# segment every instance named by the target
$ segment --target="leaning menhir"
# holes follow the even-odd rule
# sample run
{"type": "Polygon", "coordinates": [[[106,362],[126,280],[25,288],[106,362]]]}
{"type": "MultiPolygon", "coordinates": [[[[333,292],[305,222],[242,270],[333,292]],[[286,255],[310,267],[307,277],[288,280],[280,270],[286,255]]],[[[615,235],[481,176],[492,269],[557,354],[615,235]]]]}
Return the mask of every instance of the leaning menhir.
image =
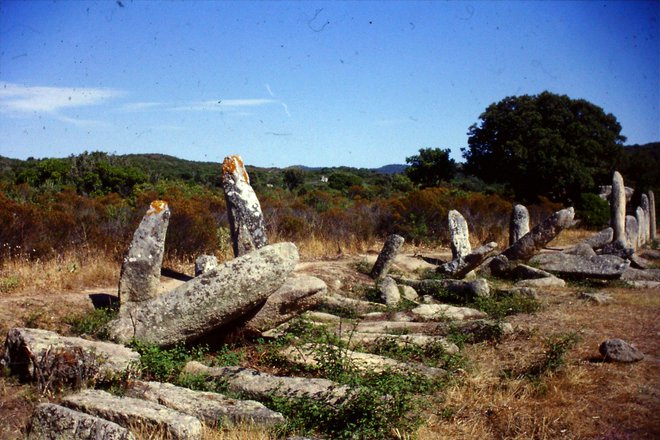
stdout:
{"type": "Polygon", "coordinates": [[[388,236],[380,253],[373,267],[370,275],[373,279],[377,279],[385,277],[389,271],[390,267],[397,255],[405,240],[404,238],[396,234],[388,236]]]}
{"type": "Polygon", "coordinates": [[[167,202],[160,200],[153,201],[135,232],[127,254],[122,265],[119,284],[119,298],[121,303],[146,301],[156,296],[159,283],[164,250],[165,238],[170,216],[170,212],[167,202]]]}
{"type": "Polygon", "coordinates": [[[225,196],[234,256],[238,257],[268,244],[265,225],[260,204],[249,181],[249,176],[239,155],[225,157],[222,167],[222,184],[225,196]]]}

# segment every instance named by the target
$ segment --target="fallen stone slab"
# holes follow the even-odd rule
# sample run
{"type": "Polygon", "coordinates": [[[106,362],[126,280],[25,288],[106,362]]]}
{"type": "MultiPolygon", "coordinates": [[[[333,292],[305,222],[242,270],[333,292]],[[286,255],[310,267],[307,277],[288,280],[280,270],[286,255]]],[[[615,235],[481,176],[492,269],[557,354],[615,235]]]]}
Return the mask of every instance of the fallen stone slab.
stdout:
{"type": "Polygon", "coordinates": [[[44,403],[37,406],[32,415],[27,429],[26,440],[53,440],[58,439],[63,440],[67,439],[76,440],[136,440],[129,430],[113,422],[51,403],[44,403]]]}
{"type": "Polygon", "coordinates": [[[285,280],[281,287],[269,296],[263,306],[259,308],[255,315],[237,327],[250,333],[259,333],[271,329],[316,306],[327,292],[327,284],[319,278],[307,275],[302,275],[294,273],[285,280]]]}
{"type": "Polygon", "coordinates": [[[537,279],[550,277],[554,276],[551,273],[534,267],[523,264],[519,264],[511,269],[508,273],[515,278],[526,279],[537,279]]]}
{"type": "Polygon", "coordinates": [[[75,410],[84,412],[116,423],[126,428],[144,427],[154,432],[160,433],[167,438],[179,440],[196,440],[202,438],[202,424],[197,418],[166,407],[157,403],[129,397],[118,397],[104,391],[87,389],[73,395],[65,396],[62,400],[63,405],[75,410]]]}
{"type": "Polygon", "coordinates": [[[388,236],[380,253],[379,254],[370,274],[371,278],[378,279],[385,277],[389,271],[390,268],[400,249],[404,243],[405,239],[397,234],[393,234],[388,236]]]}
{"type": "Polygon", "coordinates": [[[118,292],[120,303],[137,302],[148,300],[157,296],[160,279],[162,262],[164,254],[165,239],[170,217],[170,211],[167,203],[161,200],[153,201],[135,232],[121,268],[118,292]]]}
{"type": "Polygon", "coordinates": [[[649,261],[643,258],[636,254],[632,254],[628,259],[630,260],[631,266],[632,267],[636,269],[646,270],[651,268],[651,265],[649,261]]]}
{"type": "Polygon", "coordinates": [[[629,266],[629,262],[613,255],[600,255],[589,258],[584,258],[574,255],[559,253],[549,253],[537,255],[531,261],[542,269],[562,277],[570,277],[604,279],[620,279],[624,272],[629,266]]]}
{"type": "Polygon", "coordinates": [[[630,363],[643,360],[644,356],[642,352],[622,339],[615,338],[606,340],[600,345],[599,350],[605,361],[612,362],[630,363]]]}
{"type": "Polygon", "coordinates": [[[609,227],[602,230],[581,242],[588,245],[595,250],[600,249],[604,246],[609,243],[613,240],[614,233],[613,228],[609,227]]]}
{"type": "Polygon", "coordinates": [[[516,287],[527,288],[538,288],[561,287],[565,287],[566,283],[564,280],[553,275],[541,278],[527,279],[517,281],[515,284],[516,287]]]}
{"type": "Polygon", "coordinates": [[[109,324],[111,337],[117,341],[126,342],[134,339],[162,346],[169,346],[195,339],[246,314],[262,303],[283,284],[285,280],[293,270],[298,260],[298,251],[293,243],[281,243],[267,246],[223,264],[212,270],[201,275],[154,299],[137,304],[120,312],[119,317],[109,324]]]}
{"type": "Polygon", "coordinates": [[[453,260],[447,263],[441,265],[436,269],[438,273],[445,274],[451,277],[460,279],[465,277],[470,272],[475,269],[489,256],[496,250],[498,246],[496,242],[491,242],[478,248],[467,255],[453,260]]]}
{"type": "Polygon", "coordinates": [[[205,375],[211,378],[217,378],[226,383],[229,391],[242,394],[257,399],[267,399],[273,396],[285,398],[306,398],[331,404],[335,404],[343,400],[350,395],[351,389],[345,385],[341,385],[328,379],[280,376],[273,375],[248,368],[238,367],[209,367],[195,361],[187,362],[181,374],[205,375]]]}
{"type": "Polygon", "coordinates": [[[259,200],[250,184],[250,179],[240,156],[234,155],[225,158],[222,165],[222,184],[226,202],[232,245],[235,257],[241,256],[267,245],[268,243],[265,224],[259,200]]]}
{"type": "Polygon", "coordinates": [[[518,261],[524,262],[529,260],[535,255],[564,229],[570,227],[573,223],[574,211],[572,207],[555,212],[555,213],[544,220],[503,252],[502,255],[506,257],[509,262],[518,261]]]}
{"type": "Polygon", "coordinates": [[[569,254],[578,256],[584,258],[589,258],[593,257],[597,255],[593,248],[589,245],[585,243],[579,243],[573,247],[568,249],[564,251],[565,254],[569,254]]]}
{"type": "Polygon", "coordinates": [[[497,297],[506,297],[517,296],[538,299],[539,295],[536,289],[532,287],[522,287],[518,287],[504,288],[497,289],[496,294],[497,297]]]}
{"type": "Polygon", "coordinates": [[[13,328],[8,331],[5,343],[5,352],[1,363],[24,380],[39,381],[60,381],[69,382],[69,379],[83,382],[77,385],[83,385],[85,381],[100,378],[107,378],[125,373],[140,357],[138,353],[124,346],[107,342],[93,341],[75,337],[66,337],[50,331],[41,329],[19,328],[13,328]]]}
{"type": "Polygon", "coordinates": [[[653,281],[660,282],[660,269],[649,269],[643,270],[631,268],[630,267],[626,269],[621,277],[621,279],[628,281],[653,281]]]}
{"type": "Polygon", "coordinates": [[[660,281],[647,281],[639,280],[637,281],[626,281],[626,284],[630,286],[635,288],[646,289],[660,289],[660,281]]]}
{"type": "Polygon", "coordinates": [[[430,295],[442,299],[445,292],[465,297],[467,299],[473,299],[477,297],[486,297],[490,296],[490,288],[488,282],[482,278],[470,281],[446,279],[438,280],[415,280],[406,278],[394,277],[397,283],[407,285],[412,287],[421,295],[430,295]]]}
{"type": "Polygon", "coordinates": [[[158,403],[172,409],[195,417],[212,427],[233,424],[247,423],[262,426],[273,426],[286,421],[281,413],[270,410],[261,403],[251,400],[242,400],[232,399],[218,393],[197,391],[167,383],[138,381],[134,381],[129,384],[126,396],[158,403]]]}
{"type": "Polygon", "coordinates": [[[329,293],[322,296],[319,303],[331,307],[344,308],[354,310],[359,315],[375,311],[382,311],[387,310],[387,306],[383,304],[366,301],[348,297],[334,293],[329,293]]]}
{"type": "Polygon", "coordinates": [[[342,321],[344,318],[328,313],[315,311],[307,311],[301,315],[301,318],[321,323],[336,323],[342,321]]]}
{"type": "Polygon", "coordinates": [[[445,304],[423,304],[411,310],[412,313],[423,320],[455,320],[478,319],[487,317],[486,313],[482,311],[466,307],[458,307],[445,304]]]}
{"type": "Polygon", "coordinates": [[[510,323],[499,322],[495,322],[487,320],[471,320],[469,321],[441,322],[413,322],[391,321],[363,321],[357,324],[353,331],[360,333],[373,333],[381,335],[418,335],[445,336],[452,332],[459,332],[463,334],[469,334],[482,332],[486,329],[497,327],[502,334],[509,334],[513,332],[513,328],[510,323]]]}
{"type": "Polygon", "coordinates": [[[448,354],[456,354],[460,349],[454,344],[441,337],[435,336],[410,334],[402,335],[393,335],[372,333],[352,332],[348,335],[344,335],[340,338],[348,344],[349,349],[365,345],[377,345],[387,341],[394,342],[398,347],[416,346],[424,349],[433,346],[440,346],[448,354]]]}
{"type": "Polygon", "coordinates": [[[578,294],[578,298],[596,304],[600,305],[610,303],[613,299],[611,295],[601,292],[581,292],[578,294]]]}
{"type": "Polygon", "coordinates": [[[401,297],[409,301],[415,302],[419,300],[419,296],[416,290],[410,286],[404,285],[399,286],[399,287],[401,291],[401,297]]]}
{"type": "Polygon", "coordinates": [[[210,255],[201,255],[196,258],[195,263],[195,276],[198,276],[204,273],[214,269],[218,266],[218,261],[216,256],[210,255]]]}
{"type": "Polygon", "coordinates": [[[335,346],[324,344],[304,344],[301,346],[284,348],[278,352],[289,361],[299,365],[303,365],[314,368],[319,367],[321,364],[325,353],[330,353],[334,352],[334,356],[341,356],[355,368],[359,371],[376,373],[383,372],[390,370],[402,373],[418,373],[433,378],[441,377],[446,375],[446,370],[439,368],[429,367],[422,364],[401,362],[387,357],[344,349],[335,346]]]}

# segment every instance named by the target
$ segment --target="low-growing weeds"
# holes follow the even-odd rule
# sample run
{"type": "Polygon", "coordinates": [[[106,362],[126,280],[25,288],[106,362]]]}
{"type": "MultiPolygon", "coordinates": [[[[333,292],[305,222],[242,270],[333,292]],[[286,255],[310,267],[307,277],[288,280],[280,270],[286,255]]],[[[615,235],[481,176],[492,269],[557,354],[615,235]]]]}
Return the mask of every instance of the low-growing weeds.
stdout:
{"type": "Polygon", "coordinates": [[[534,313],[540,310],[542,304],[535,298],[520,294],[516,294],[506,295],[499,294],[489,297],[478,297],[469,305],[486,313],[491,317],[495,319],[503,319],[504,317],[521,313],[534,313]]]}
{"type": "Polygon", "coordinates": [[[85,335],[94,337],[98,339],[108,339],[109,335],[107,327],[108,323],[117,316],[118,310],[113,307],[95,308],[87,313],[71,315],[64,318],[64,322],[70,326],[69,331],[73,334],[79,336],[85,335]]]}
{"type": "Polygon", "coordinates": [[[506,370],[502,372],[505,377],[526,378],[534,381],[538,381],[546,374],[555,372],[564,366],[566,354],[579,342],[579,336],[575,333],[571,332],[569,333],[562,333],[551,335],[545,340],[544,349],[540,357],[529,365],[517,370],[506,370]]]}
{"type": "Polygon", "coordinates": [[[208,351],[208,347],[200,346],[188,350],[184,345],[178,345],[172,348],[168,349],[161,348],[155,345],[135,340],[128,345],[141,355],[137,368],[141,377],[147,380],[155,380],[163,382],[175,382],[186,363],[192,360],[201,360],[208,351]]]}
{"type": "Polygon", "coordinates": [[[441,367],[446,369],[451,372],[461,367],[465,360],[460,353],[452,354],[447,352],[445,347],[441,341],[429,343],[422,346],[415,344],[404,342],[391,337],[384,337],[379,339],[368,347],[369,352],[375,354],[388,357],[405,362],[417,362],[434,367],[441,367]]]}

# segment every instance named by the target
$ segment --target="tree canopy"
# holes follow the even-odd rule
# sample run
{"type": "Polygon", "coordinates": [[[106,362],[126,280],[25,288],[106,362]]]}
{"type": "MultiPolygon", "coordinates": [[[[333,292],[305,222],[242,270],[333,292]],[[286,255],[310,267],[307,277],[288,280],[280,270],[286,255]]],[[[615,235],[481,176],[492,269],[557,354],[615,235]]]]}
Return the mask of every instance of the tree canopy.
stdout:
{"type": "Polygon", "coordinates": [[[480,122],[469,127],[468,149],[461,149],[466,160],[465,171],[475,175],[487,182],[509,184],[520,201],[534,201],[537,196],[544,196],[552,200],[567,203],[575,202],[581,193],[593,191],[598,184],[606,184],[611,178],[611,174],[621,161],[625,137],[621,136],[621,126],[613,114],[607,114],[599,107],[583,99],[572,99],[565,95],[558,95],[546,91],[538,95],[527,95],[508,97],[489,106],[480,116],[480,122]]]}
{"type": "Polygon", "coordinates": [[[437,148],[421,148],[418,155],[414,155],[406,158],[406,162],[410,165],[406,170],[406,174],[412,182],[417,184],[424,188],[438,186],[441,182],[451,180],[456,174],[457,170],[457,166],[454,160],[449,157],[450,150],[437,148]]]}

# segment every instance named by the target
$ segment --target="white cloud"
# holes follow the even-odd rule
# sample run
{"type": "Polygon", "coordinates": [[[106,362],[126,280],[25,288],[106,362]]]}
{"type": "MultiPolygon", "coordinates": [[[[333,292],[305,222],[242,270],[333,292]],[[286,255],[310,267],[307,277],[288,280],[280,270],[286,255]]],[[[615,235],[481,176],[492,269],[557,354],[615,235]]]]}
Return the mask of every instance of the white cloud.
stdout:
{"type": "Polygon", "coordinates": [[[114,98],[125,95],[125,92],[119,90],[106,88],[65,87],[25,86],[9,83],[0,83],[0,111],[18,114],[36,112],[56,113],[64,109],[77,107],[97,105],[114,98]]]}
{"type": "Polygon", "coordinates": [[[220,99],[216,100],[212,100],[192,102],[192,103],[181,105],[174,105],[170,107],[170,110],[181,111],[224,111],[229,109],[249,107],[257,107],[277,103],[277,101],[269,99],[220,99]]]}

